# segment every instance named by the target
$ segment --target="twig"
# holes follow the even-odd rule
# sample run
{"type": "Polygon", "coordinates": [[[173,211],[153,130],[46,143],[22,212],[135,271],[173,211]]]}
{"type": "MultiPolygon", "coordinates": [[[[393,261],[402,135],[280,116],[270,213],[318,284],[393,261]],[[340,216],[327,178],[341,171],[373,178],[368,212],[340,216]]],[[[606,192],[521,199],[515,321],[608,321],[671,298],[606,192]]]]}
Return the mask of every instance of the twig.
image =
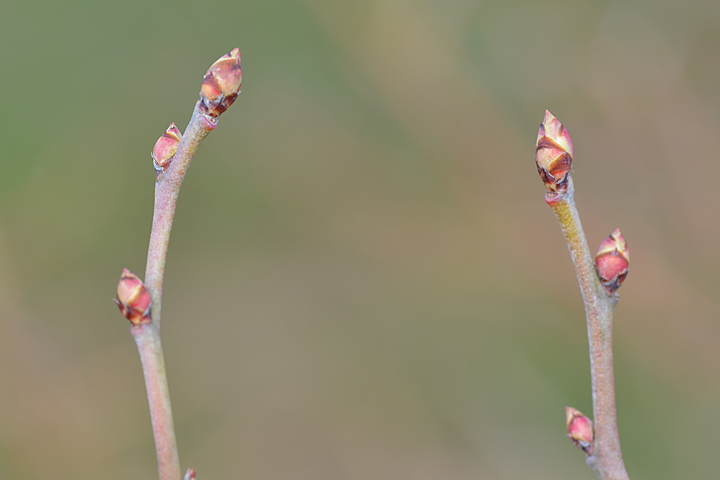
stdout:
{"type": "Polygon", "coordinates": [[[157,460],[160,480],[180,480],[181,474],[160,334],[163,279],[170,235],[180,189],[190,164],[201,142],[217,125],[217,117],[229,107],[237,97],[241,83],[240,52],[235,49],[214,63],[205,75],[201,89],[201,99],[197,102],[185,135],[181,136],[179,131],[173,123],[153,148],[153,160],[156,171],[155,206],[146,269],[146,280],[145,284],[136,276],[125,269],[118,286],[118,303],[122,313],[132,322],[131,332],[137,344],[144,374],[156,447],[157,460]]]}
{"type": "MultiPolygon", "coordinates": [[[[560,222],[571,256],[578,280],[586,312],[591,369],[594,424],[594,435],[589,444],[581,447],[588,454],[587,463],[601,480],[625,480],[629,478],[623,462],[617,426],[612,346],[612,316],[618,297],[615,291],[627,274],[627,248],[619,232],[614,233],[611,239],[622,239],[622,255],[614,250],[608,251],[613,260],[610,266],[614,276],[601,283],[595,264],[591,255],[574,200],[574,187],[570,173],[573,151],[572,143],[566,129],[547,111],[538,136],[536,159],[539,172],[548,190],[545,198],[560,222]]],[[[571,438],[576,442],[575,433],[570,427],[571,418],[567,417],[571,438]]]]}

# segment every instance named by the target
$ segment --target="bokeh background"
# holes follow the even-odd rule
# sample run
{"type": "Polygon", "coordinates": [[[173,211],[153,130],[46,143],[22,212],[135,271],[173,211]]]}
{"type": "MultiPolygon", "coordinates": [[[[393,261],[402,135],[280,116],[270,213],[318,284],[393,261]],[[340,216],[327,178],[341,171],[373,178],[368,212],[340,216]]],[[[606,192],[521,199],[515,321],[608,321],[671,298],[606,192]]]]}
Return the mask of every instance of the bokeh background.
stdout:
{"type": "Polygon", "coordinates": [[[626,464],[633,479],[716,478],[720,467],[720,326],[720,225],[720,3],[713,1],[488,1],[452,0],[117,2],[4,2],[0,19],[0,412],[0,479],[156,479],[156,466],[143,381],[135,345],[111,298],[123,266],[143,275],[153,202],[152,146],[171,121],[184,130],[208,65],[235,46],[242,49],[244,92],[198,151],[181,194],[166,270],[163,333],[182,467],[196,467],[201,479],[334,480],[593,479],[583,457],[565,437],[564,406],[592,413],[583,305],[559,225],[544,201],[533,158],[537,128],[547,108],[567,126],[574,140],[576,197],[592,250],[618,226],[629,241],[633,264],[615,313],[616,370],[620,429],[626,464]]]}

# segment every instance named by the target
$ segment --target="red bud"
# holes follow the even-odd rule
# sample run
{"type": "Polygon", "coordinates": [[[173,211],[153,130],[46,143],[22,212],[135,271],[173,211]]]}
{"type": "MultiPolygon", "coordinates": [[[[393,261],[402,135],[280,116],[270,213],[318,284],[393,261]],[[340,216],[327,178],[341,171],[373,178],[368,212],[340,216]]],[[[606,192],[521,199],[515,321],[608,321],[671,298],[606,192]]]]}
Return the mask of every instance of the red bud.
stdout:
{"type": "Polygon", "coordinates": [[[566,407],[566,423],[568,431],[568,436],[578,448],[580,448],[589,455],[592,455],[593,447],[594,433],[591,421],[579,411],[571,407],[566,407]]]}
{"type": "Polygon", "coordinates": [[[152,154],[153,164],[156,171],[156,175],[158,176],[168,168],[172,159],[176,152],[182,137],[182,134],[173,122],[161,137],[159,138],[154,146],[152,154]]]}
{"type": "Polygon", "coordinates": [[[608,294],[612,294],[618,289],[625,279],[629,271],[629,250],[626,242],[619,229],[616,229],[613,233],[602,242],[596,255],[596,267],[600,280],[608,294]]]}
{"type": "Polygon", "coordinates": [[[230,52],[219,59],[210,67],[204,78],[201,88],[201,100],[207,114],[212,117],[216,117],[225,111],[237,98],[242,81],[242,73],[240,61],[241,56],[239,49],[235,48],[230,52]]]}
{"type": "Polygon", "coordinates": [[[126,268],[124,268],[117,289],[117,298],[115,301],[123,315],[134,325],[149,324],[151,321],[150,313],[151,303],[151,297],[142,280],[126,268]]]}
{"type": "Polygon", "coordinates": [[[535,158],[538,171],[549,192],[566,192],[568,183],[568,175],[572,166],[573,154],[573,146],[569,134],[565,128],[550,112],[546,111],[544,119],[540,126],[536,143],[536,151],[535,158]]]}

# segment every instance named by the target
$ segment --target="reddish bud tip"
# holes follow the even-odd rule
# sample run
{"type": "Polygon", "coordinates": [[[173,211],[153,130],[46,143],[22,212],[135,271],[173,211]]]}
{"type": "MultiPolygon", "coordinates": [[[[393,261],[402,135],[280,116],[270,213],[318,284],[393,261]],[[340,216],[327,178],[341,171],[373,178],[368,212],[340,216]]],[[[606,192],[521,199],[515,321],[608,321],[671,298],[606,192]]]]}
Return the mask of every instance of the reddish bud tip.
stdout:
{"type": "Polygon", "coordinates": [[[546,111],[544,119],[540,126],[537,138],[535,159],[538,171],[549,192],[563,192],[567,191],[568,180],[573,158],[573,146],[568,132],[565,128],[550,112],[546,111]]]}
{"type": "Polygon", "coordinates": [[[239,49],[235,48],[230,52],[219,59],[212,65],[205,75],[201,88],[201,100],[206,113],[212,117],[216,117],[225,111],[235,100],[239,94],[242,81],[242,73],[240,61],[241,55],[239,49]]]}
{"type": "Polygon", "coordinates": [[[587,417],[577,410],[571,407],[566,407],[566,423],[568,431],[568,436],[578,448],[580,448],[589,455],[591,455],[593,450],[593,445],[594,435],[592,423],[587,417]]]}
{"type": "Polygon", "coordinates": [[[151,297],[142,280],[126,268],[124,268],[117,289],[117,298],[115,301],[123,315],[134,325],[148,324],[151,320],[150,313],[151,303],[151,297]]]}
{"type": "Polygon", "coordinates": [[[173,122],[161,137],[159,138],[154,146],[152,154],[153,164],[156,171],[156,175],[158,176],[168,168],[172,159],[176,152],[182,137],[182,134],[173,122]]]}
{"type": "Polygon", "coordinates": [[[191,469],[188,469],[184,477],[183,476],[183,480],[196,480],[196,472],[194,469],[190,468],[191,469]]]}
{"type": "Polygon", "coordinates": [[[629,250],[626,242],[619,229],[616,229],[613,233],[602,242],[596,255],[596,267],[598,275],[604,288],[609,294],[613,294],[620,286],[624,281],[629,271],[629,250]]]}

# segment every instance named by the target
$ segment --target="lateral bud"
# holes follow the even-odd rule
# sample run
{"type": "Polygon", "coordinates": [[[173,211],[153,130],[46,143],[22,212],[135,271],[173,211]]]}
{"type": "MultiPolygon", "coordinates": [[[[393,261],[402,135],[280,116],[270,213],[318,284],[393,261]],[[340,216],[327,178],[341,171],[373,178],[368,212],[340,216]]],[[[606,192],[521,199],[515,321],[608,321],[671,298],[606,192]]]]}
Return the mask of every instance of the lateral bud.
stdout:
{"type": "Polygon", "coordinates": [[[223,113],[235,100],[240,92],[242,80],[242,73],[240,60],[241,56],[239,49],[235,48],[230,52],[219,59],[213,64],[207,72],[203,80],[201,88],[201,102],[206,114],[214,118],[223,113]]]}
{"type": "Polygon", "coordinates": [[[183,478],[183,480],[196,480],[196,472],[193,468],[189,468],[183,478]]]}
{"type": "Polygon", "coordinates": [[[173,122],[159,139],[155,143],[152,153],[153,166],[154,166],[156,173],[156,179],[167,170],[182,138],[182,134],[173,122]]]}
{"type": "Polygon", "coordinates": [[[568,431],[568,436],[577,447],[581,449],[589,455],[592,455],[593,449],[594,433],[592,423],[590,419],[577,410],[571,407],[566,407],[566,423],[568,431]]]}
{"type": "Polygon", "coordinates": [[[601,243],[596,256],[595,262],[598,275],[601,282],[607,293],[611,295],[617,290],[624,281],[629,271],[629,250],[626,242],[619,229],[617,229],[601,243]]]}
{"type": "Polygon", "coordinates": [[[124,267],[117,289],[117,297],[115,301],[123,315],[135,326],[151,323],[151,318],[150,311],[152,303],[150,294],[141,279],[124,267]]]}
{"type": "Polygon", "coordinates": [[[544,118],[539,128],[536,144],[536,150],[535,159],[538,171],[549,193],[564,193],[568,187],[568,176],[571,169],[573,158],[573,145],[568,132],[561,122],[547,110],[544,118]]]}

